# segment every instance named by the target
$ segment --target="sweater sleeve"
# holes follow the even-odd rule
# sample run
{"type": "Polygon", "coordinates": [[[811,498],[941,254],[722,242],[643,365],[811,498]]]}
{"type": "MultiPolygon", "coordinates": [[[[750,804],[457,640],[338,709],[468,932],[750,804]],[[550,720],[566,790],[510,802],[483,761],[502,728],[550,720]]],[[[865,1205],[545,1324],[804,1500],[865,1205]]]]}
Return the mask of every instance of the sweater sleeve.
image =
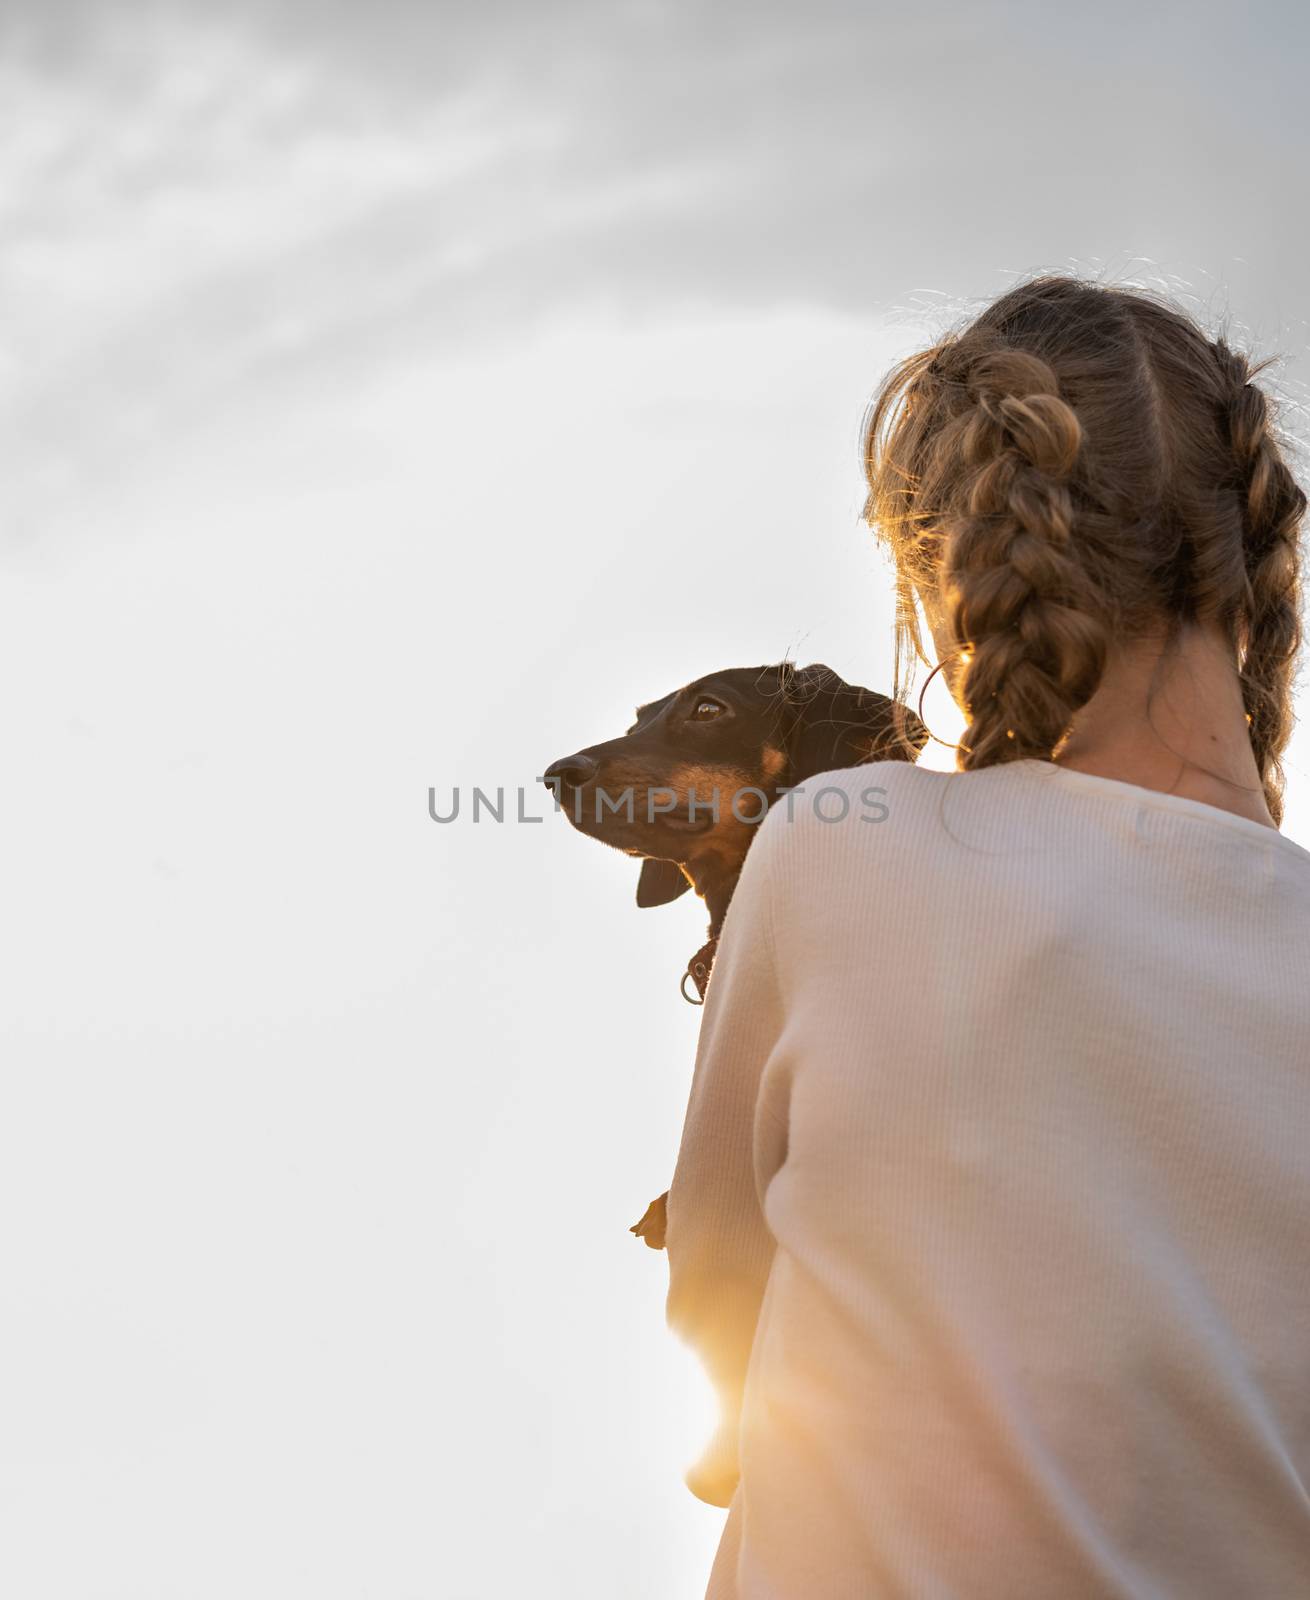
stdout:
{"type": "Polygon", "coordinates": [[[783,1008],[776,975],[772,920],[776,824],[764,823],[751,849],[725,920],[707,994],[682,1141],[668,1198],[669,1326],[697,1352],[717,1394],[721,1424],[709,1451],[687,1480],[694,1493],[714,1504],[727,1505],[737,1479],[736,1438],[747,1365],[775,1246],[762,1210],[763,1190],[786,1156],[785,1089],[778,1074],[765,1074],[783,1030],[783,1008]]]}

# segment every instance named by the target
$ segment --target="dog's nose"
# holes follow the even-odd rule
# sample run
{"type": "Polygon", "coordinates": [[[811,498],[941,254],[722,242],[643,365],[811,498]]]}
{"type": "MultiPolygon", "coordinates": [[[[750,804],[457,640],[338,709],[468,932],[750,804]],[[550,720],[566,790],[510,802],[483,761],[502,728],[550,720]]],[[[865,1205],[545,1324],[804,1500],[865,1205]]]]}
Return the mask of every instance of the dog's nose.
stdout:
{"type": "Polygon", "coordinates": [[[547,785],[558,784],[576,788],[584,785],[594,778],[598,769],[596,761],[586,754],[579,753],[562,758],[551,764],[543,775],[543,780],[547,785]]]}

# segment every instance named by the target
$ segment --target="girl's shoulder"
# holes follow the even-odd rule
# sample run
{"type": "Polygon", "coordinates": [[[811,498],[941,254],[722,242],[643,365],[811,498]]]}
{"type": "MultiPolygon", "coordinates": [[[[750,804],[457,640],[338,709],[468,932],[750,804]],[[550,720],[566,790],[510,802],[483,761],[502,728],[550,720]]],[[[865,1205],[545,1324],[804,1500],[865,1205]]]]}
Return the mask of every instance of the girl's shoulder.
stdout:
{"type": "Polygon", "coordinates": [[[900,856],[911,841],[928,839],[941,827],[942,803],[952,774],[917,767],[907,762],[891,760],[822,772],[781,793],[765,817],[751,854],[764,857],[781,871],[789,861],[813,865],[820,862],[838,863],[853,853],[900,856]]]}
{"type": "Polygon", "coordinates": [[[993,855],[1005,857],[1013,871],[1024,858],[1034,864],[1051,855],[1065,857],[1067,871],[1080,865],[1089,871],[1164,847],[1195,856],[1217,870],[1225,861],[1237,867],[1259,863],[1264,871],[1303,881],[1310,866],[1310,851],[1272,828],[1195,800],[1061,767],[1048,761],[1025,759],[968,772],[933,770],[894,760],[821,773],[776,802],[764,825],[771,854],[832,860],[877,857],[885,867],[897,861],[942,866],[953,857],[960,865],[993,855]]]}

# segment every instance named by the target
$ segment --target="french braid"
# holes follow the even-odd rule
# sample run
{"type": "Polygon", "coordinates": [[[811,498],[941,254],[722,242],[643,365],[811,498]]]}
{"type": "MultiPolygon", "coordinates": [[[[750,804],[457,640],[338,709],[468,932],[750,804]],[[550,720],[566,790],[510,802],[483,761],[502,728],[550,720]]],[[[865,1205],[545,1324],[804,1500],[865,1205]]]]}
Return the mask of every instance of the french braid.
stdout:
{"type": "Polygon", "coordinates": [[[955,634],[967,651],[962,695],[971,721],[960,760],[965,770],[1033,756],[1049,758],[1077,711],[1098,687],[1106,656],[1107,630],[1074,542],[1075,508],[1067,481],[1082,443],[1080,422],[1060,397],[1056,375],[1039,359],[1014,350],[984,354],[969,370],[965,385],[974,405],[960,417],[961,509],[953,519],[945,572],[947,597],[955,634]]]}
{"type": "Polygon", "coordinates": [[[1298,531],[1307,499],[1293,478],[1276,444],[1267,396],[1254,384],[1248,360],[1220,341],[1215,344],[1216,358],[1230,390],[1226,423],[1244,502],[1243,555],[1245,584],[1240,675],[1251,740],[1269,811],[1276,822],[1281,818],[1283,779],[1281,756],[1292,729],[1291,688],[1301,636],[1301,591],[1298,531]]]}

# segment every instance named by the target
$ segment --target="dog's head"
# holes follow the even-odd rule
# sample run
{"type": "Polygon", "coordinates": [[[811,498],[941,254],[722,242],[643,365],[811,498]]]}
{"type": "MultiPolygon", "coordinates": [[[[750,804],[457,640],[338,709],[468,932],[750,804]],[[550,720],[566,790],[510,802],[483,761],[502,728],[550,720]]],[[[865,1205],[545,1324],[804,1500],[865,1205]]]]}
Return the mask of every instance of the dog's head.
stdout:
{"type": "Polygon", "coordinates": [[[847,684],[827,666],[783,664],[714,672],[637,709],[634,723],[623,735],[553,762],[544,776],[570,821],[583,833],[644,860],[636,896],[640,906],[665,904],[694,884],[736,877],[759,821],[781,791],[798,786],[822,772],[885,759],[915,759],[928,734],[919,719],[885,695],[847,684]]]}

